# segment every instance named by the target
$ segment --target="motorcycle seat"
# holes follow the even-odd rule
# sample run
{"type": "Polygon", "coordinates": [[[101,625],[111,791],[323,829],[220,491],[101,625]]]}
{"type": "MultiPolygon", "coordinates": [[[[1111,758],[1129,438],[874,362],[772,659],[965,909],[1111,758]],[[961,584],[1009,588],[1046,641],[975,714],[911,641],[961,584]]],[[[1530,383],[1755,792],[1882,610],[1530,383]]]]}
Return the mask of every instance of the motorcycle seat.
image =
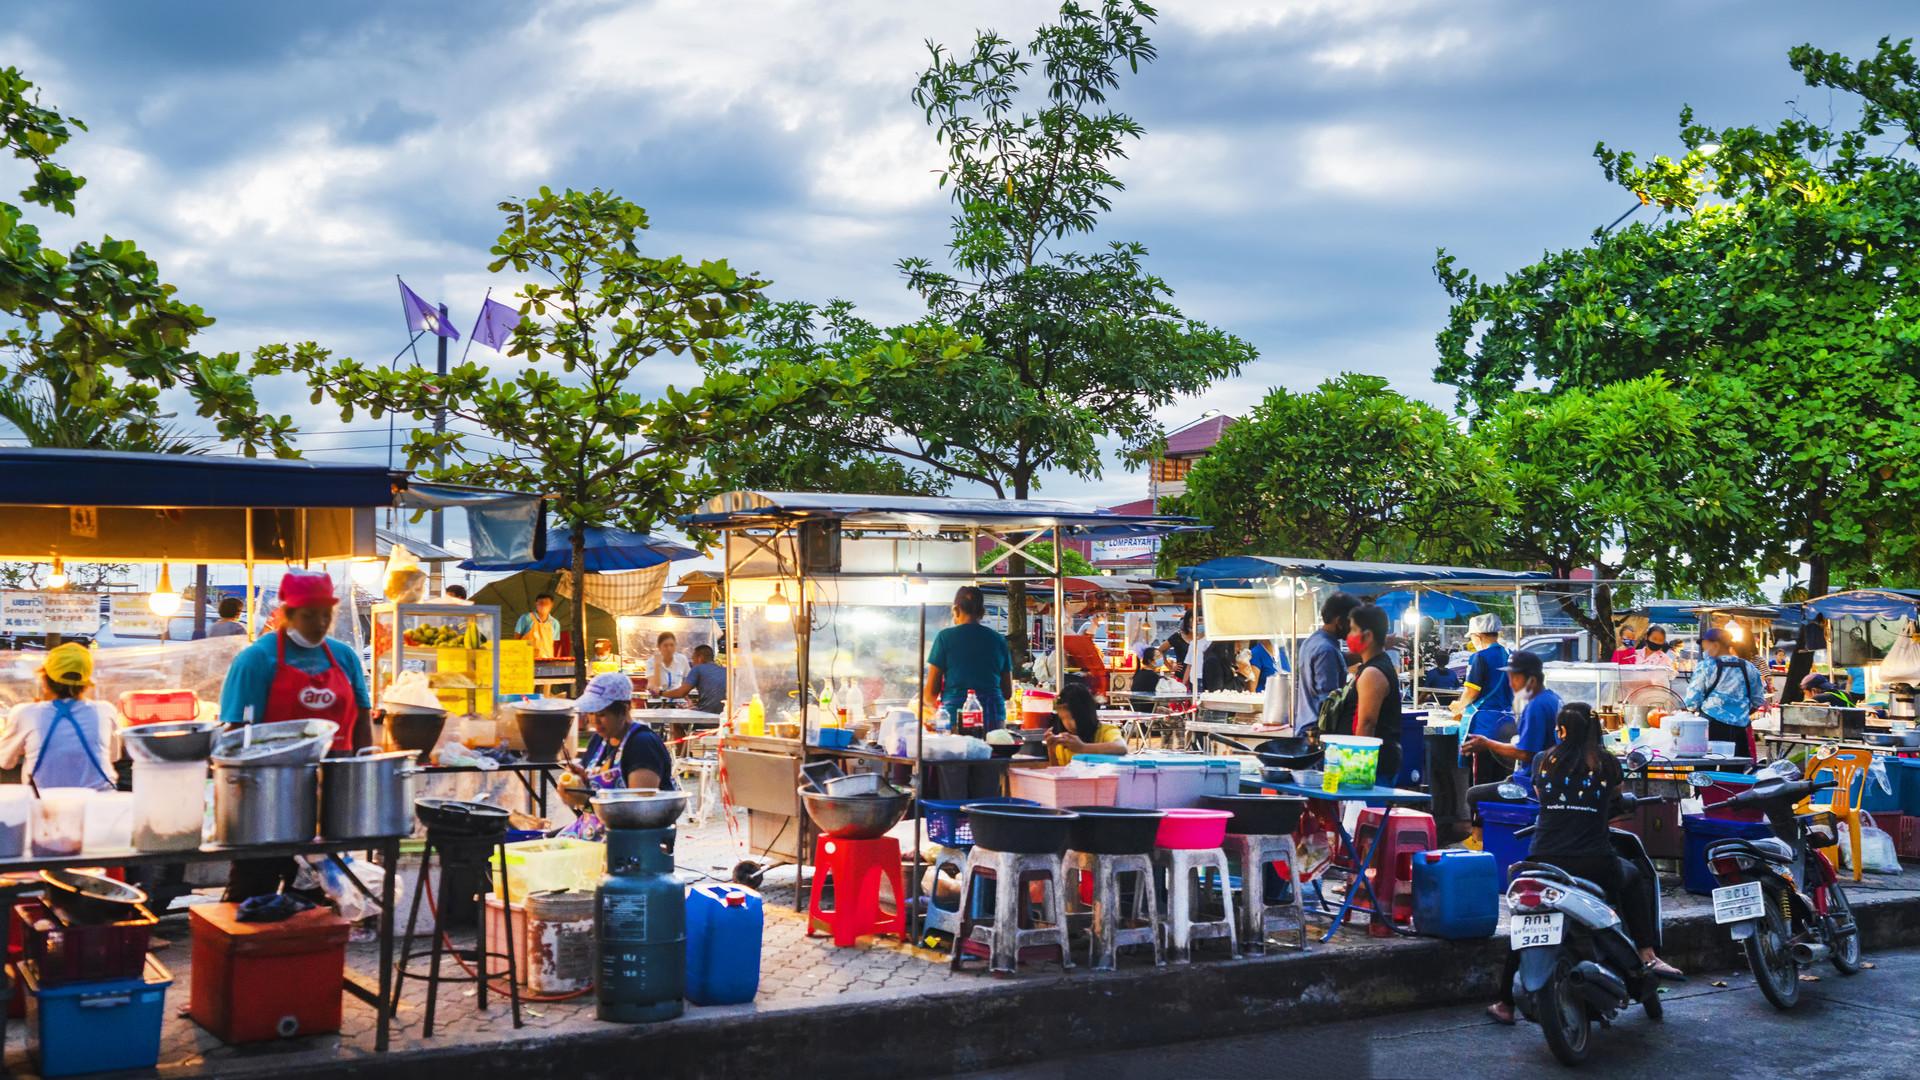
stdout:
{"type": "Polygon", "coordinates": [[[1707,852],[1709,859],[1731,854],[1744,854],[1770,862],[1788,864],[1795,860],[1791,846],[1778,838],[1767,837],[1748,840],[1737,839],[1722,841],[1713,845],[1707,852]]]}

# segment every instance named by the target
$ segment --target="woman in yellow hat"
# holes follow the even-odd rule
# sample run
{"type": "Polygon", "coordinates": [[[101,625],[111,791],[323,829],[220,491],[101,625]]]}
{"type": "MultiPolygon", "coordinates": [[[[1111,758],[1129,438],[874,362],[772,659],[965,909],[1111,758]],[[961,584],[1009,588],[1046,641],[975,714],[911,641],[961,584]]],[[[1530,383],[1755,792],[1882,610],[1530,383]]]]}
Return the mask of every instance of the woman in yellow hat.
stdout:
{"type": "Polygon", "coordinates": [[[87,646],[67,642],[49,651],[41,667],[41,700],[17,705],[8,714],[6,729],[0,736],[0,768],[14,768],[26,764],[28,778],[40,788],[77,787],[110,790],[115,787],[113,764],[120,755],[117,713],[111,706],[83,698],[92,685],[93,659],[87,646]]]}

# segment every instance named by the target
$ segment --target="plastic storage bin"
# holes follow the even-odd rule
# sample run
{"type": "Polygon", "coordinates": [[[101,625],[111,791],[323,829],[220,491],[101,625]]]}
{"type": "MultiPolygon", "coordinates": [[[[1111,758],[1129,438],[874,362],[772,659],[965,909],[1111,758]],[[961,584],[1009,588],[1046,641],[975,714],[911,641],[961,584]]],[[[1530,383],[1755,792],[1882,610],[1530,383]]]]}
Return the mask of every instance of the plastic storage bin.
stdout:
{"type": "Polygon", "coordinates": [[[1903,757],[1887,759],[1888,776],[1898,794],[1899,812],[1911,816],[1920,816],[1920,757],[1903,757]]]}
{"type": "Polygon", "coordinates": [[[87,855],[128,852],[132,849],[134,828],[134,795],[130,792],[100,791],[87,801],[83,813],[83,830],[82,853],[87,855]]]}
{"type": "Polygon", "coordinates": [[[1504,880],[1496,857],[1491,853],[1451,850],[1421,852],[1413,857],[1412,870],[1415,930],[1422,935],[1454,940],[1491,937],[1497,930],[1504,880]]]}
{"type": "Polygon", "coordinates": [[[138,978],[143,970],[152,931],[158,920],[143,906],[138,906],[132,916],[114,923],[70,925],[56,912],[37,899],[23,900],[14,907],[14,939],[22,943],[24,955],[33,961],[40,985],[51,986],[90,980],[138,978]]]}
{"type": "Polygon", "coordinates": [[[931,842],[950,847],[963,848],[972,847],[974,842],[971,827],[962,807],[975,803],[1002,805],[1040,805],[1033,800],[1008,797],[994,797],[971,800],[921,800],[918,804],[924,820],[927,837],[931,842]]]}
{"type": "Polygon", "coordinates": [[[314,908],[273,923],[239,922],[237,904],[200,904],[189,909],[192,944],[189,1013],[194,1021],[227,1043],[245,1043],[340,1030],[345,951],[351,925],[325,908],[314,908]]]}
{"type": "Polygon", "coordinates": [[[153,1069],[158,1060],[166,991],[173,981],[169,972],[158,960],[148,956],[142,975],[127,979],[48,986],[41,983],[31,962],[21,965],[20,973],[28,996],[27,1046],[43,1077],[59,1077],[108,1071],[153,1069]]]}
{"type": "Polygon", "coordinates": [[[133,820],[132,843],[136,850],[147,852],[193,850],[201,846],[207,794],[208,764],[204,761],[172,762],[141,762],[134,763],[133,820]]]}
{"type": "Polygon", "coordinates": [[[1714,842],[1730,838],[1761,839],[1773,835],[1765,822],[1735,821],[1699,815],[1687,815],[1682,819],[1685,842],[1682,864],[1682,883],[1687,891],[1699,895],[1709,895],[1718,884],[1707,862],[1706,851],[1714,842]]]}
{"type": "Polygon", "coordinates": [[[34,799],[31,787],[24,784],[0,785],[0,859],[22,858],[27,852],[30,823],[34,813],[34,799]]]}
{"type": "Polygon", "coordinates": [[[1754,821],[1764,820],[1763,810],[1757,806],[1727,807],[1723,805],[1727,800],[1751,787],[1756,779],[1753,775],[1719,772],[1705,772],[1697,774],[1710,781],[1710,785],[1695,790],[1703,805],[1706,816],[1727,820],[1754,821]]]}
{"type": "Polygon", "coordinates": [[[690,887],[686,902],[686,999],[694,1004],[708,1006],[748,1003],[757,995],[764,922],[762,899],[756,891],[735,884],[711,883],[690,887]]]}
{"type": "Polygon", "coordinates": [[[87,803],[95,793],[92,789],[73,787],[50,787],[40,789],[34,808],[34,813],[30,831],[32,853],[37,856],[55,856],[76,855],[81,852],[85,829],[87,803]]]}
{"type": "Polygon", "coordinates": [[[1373,787],[1376,781],[1381,739],[1365,736],[1325,735],[1321,738],[1326,750],[1323,768],[1323,777],[1337,777],[1337,787],[1344,789],[1373,787]]]}
{"type": "MultiPolygon", "coordinates": [[[[506,850],[508,902],[522,905],[532,892],[572,889],[590,891],[596,888],[605,873],[605,844],[565,837],[556,837],[508,844],[506,850]]],[[[494,893],[500,893],[500,854],[496,851],[491,859],[494,893]]]]}
{"type": "Polygon", "coordinates": [[[1058,808],[1073,806],[1114,806],[1118,780],[1112,772],[1094,773],[1068,766],[1063,767],[1010,769],[1008,775],[1010,793],[1016,798],[1029,799],[1040,805],[1058,808]]]}
{"type": "Polygon", "coordinates": [[[1509,866],[1524,859],[1529,845],[1529,839],[1514,836],[1516,831],[1534,823],[1537,818],[1539,807],[1535,801],[1517,803],[1482,802],[1476,805],[1483,823],[1483,850],[1495,857],[1499,880],[1506,882],[1509,866]]]}

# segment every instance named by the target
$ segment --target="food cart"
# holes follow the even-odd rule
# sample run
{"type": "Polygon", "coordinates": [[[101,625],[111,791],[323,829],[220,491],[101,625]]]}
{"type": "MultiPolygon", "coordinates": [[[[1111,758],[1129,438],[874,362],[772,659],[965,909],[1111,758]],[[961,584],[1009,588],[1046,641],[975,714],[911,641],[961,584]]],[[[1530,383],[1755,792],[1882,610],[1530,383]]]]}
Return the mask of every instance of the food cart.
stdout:
{"type": "MultiPolygon", "coordinates": [[[[728,645],[728,717],[735,721],[722,744],[722,767],[733,804],[749,810],[749,857],[806,868],[813,834],[797,793],[803,766],[820,759],[858,760],[907,772],[917,798],[925,775],[924,741],[913,738],[911,756],[880,747],[820,747],[819,731],[833,719],[816,701],[817,686],[854,688],[869,710],[908,707],[920,697],[928,639],[946,623],[953,586],[985,582],[1018,583],[1043,589],[1057,612],[1066,606],[1066,577],[1057,562],[1042,558],[1032,545],[1050,542],[1057,553],[1065,541],[1167,533],[1188,525],[1189,519],[1160,516],[1126,516],[1052,500],[1010,500],[740,491],[721,496],[681,521],[689,527],[721,532],[725,581],[722,623],[728,645]],[[978,570],[975,554],[983,540],[1024,556],[1034,568],[1022,574],[978,570]],[[764,713],[764,732],[739,721],[764,713]]],[[[1065,671],[1055,668],[1053,689],[1063,686],[1065,671]]]]}

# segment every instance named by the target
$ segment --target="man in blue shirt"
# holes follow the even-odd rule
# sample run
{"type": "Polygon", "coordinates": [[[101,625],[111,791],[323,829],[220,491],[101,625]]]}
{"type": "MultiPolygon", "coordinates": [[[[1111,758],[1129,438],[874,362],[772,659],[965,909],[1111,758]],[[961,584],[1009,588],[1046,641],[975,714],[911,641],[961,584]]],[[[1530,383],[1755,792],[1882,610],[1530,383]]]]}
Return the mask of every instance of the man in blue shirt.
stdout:
{"type": "Polygon", "coordinates": [[[667,698],[689,697],[691,708],[703,712],[720,713],[724,707],[726,691],[726,670],[714,661],[712,646],[701,644],[694,647],[691,654],[693,662],[687,670],[682,683],[658,695],[667,698]]]}
{"type": "Polygon", "coordinates": [[[993,731],[1003,726],[1007,699],[1012,691],[1010,654],[1005,638],[982,621],[985,613],[984,594],[975,586],[961,586],[956,592],[952,610],[953,624],[937,633],[929,652],[922,702],[944,706],[958,730],[962,707],[970,690],[977,696],[983,708],[985,731],[993,731]]]}
{"type": "Polygon", "coordinates": [[[1302,735],[1317,728],[1318,711],[1323,700],[1346,682],[1345,638],[1350,629],[1349,616],[1361,603],[1357,597],[1343,592],[1337,592],[1324,602],[1321,611],[1323,626],[1299,644],[1294,697],[1294,732],[1302,735]]]}
{"type": "Polygon", "coordinates": [[[1494,712],[1512,712],[1513,696],[1504,672],[1509,660],[1508,650],[1498,641],[1503,622],[1498,615],[1489,612],[1476,615],[1469,621],[1469,634],[1475,650],[1470,662],[1462,693],[1453,706],[1454,714],[1463,716],[1468,705],[1477,705],[1477,709],[1494,712]]]}
{"type": "Polygon", "coordinates": [[[1256,641],[1251,644],[1249,651],[1249,662],[1257,673],[1257,680],[1254,688],[1255,692],[1265,692],[1269,677],[1277,673],[1279,669],[1272,652],[1264,641],[1256,641]]]}
{"type": "Polygon", "coordinates": [[[1682,704],[1684,708],[1704,715],[1708,721],[1709,740],[1733,742],[1739,755],[1752,757],[1751,714],[1767,706],[1766,678],[1753,663],[1731,653],[1731,637],[1725,629],[1711,628],[1699,635],[1704,658],[1697,666],[1682,704]]]}
{"type": "Polygon", "coordinates": [[[1515,734],[1510,742],[1471,734],[1461,744],[1462,753],[1481,753],[1499,761],[1513,763],[1512,776],[1468,788],[1467,800],[1472,810],[1473,832],[1467,846],[1477,850],[1480,846],[1481,826],[1478,807],[1480,803],[1525,801],[1532,798],[1531,762],[1535,756],[1553,746],[1562,701],[1557,693],[1544,687],[1544,663],[1537,654],[1522,651],[1513,655],[1503,674],[1519,709],[1515,734]],[[1526,791],[1518,800],[1501,796],[1499,788],[1508,781],[1526,791]]]}

